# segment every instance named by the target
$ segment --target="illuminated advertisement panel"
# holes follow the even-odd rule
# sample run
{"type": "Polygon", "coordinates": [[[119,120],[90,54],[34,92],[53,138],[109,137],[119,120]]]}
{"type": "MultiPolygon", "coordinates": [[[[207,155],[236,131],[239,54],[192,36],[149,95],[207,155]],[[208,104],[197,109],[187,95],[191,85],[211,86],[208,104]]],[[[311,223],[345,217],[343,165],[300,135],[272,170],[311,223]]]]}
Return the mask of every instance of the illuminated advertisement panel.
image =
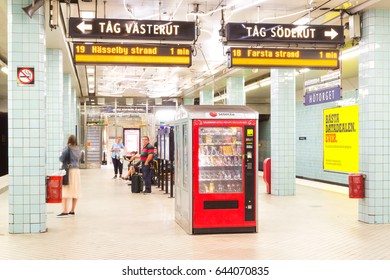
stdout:
{"type": "Polygon", "coordinates": [[[355,106],[349,106],[336,108],[326,109],[323,112],[323,143],[324,153],[323,162],[324,170],[331,171],[351,173],[359,171],[359,135],[358,133],[359,129],[358,106],[354,105],[355,106]]]}

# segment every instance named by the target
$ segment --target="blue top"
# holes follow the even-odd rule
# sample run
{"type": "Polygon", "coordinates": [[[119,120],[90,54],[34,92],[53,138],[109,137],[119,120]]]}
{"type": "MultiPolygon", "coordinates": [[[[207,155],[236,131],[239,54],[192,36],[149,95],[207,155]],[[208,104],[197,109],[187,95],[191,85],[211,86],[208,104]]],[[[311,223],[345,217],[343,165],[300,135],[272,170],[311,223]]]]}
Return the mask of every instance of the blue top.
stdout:
{"type": "Polygon", "coordinates": [[[68,163],[68,160],[70,160],[70,164],[69,168],[80,168],[80,164],[81,152],[80,148],[77,146],[68,146],[63,150],[61,155],[59,159],[63,164],[63,168],[65,168],[68,163]]]}
{"type": "Polygon", "coordinates": [[[114,143],[112,146],[112,148],[115,150],[111,153],[111,157],[113,158],[117,158],[118,155],[118,158],[121,156],[120,149],[124,149],[124,147],[123,143],[114,143]],[[119,149],[118,151],[116,150],[119,149]]]}

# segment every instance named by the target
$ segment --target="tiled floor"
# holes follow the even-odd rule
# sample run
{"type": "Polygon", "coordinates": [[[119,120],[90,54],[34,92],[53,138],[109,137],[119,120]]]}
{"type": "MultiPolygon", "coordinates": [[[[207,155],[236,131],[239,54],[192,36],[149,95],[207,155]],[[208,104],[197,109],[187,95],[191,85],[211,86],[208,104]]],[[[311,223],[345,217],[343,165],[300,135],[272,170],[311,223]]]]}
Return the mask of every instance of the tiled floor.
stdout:
{"type": "MultiPolygon", "coordinates": [[[[40,234],[9,234],[7,216],[8,211],[7,192],[0,195],[0,259],[64,259],[85,260],[108,259],[116,260],[143,259],[153,260],[230,259],[306,260],[379,259],[390,260],[390,225],[369,225],[357,221],[357,200],[352,200],[345,194],[304,186],[308,182],[297,179],[297,196],[281,197],[268,195],[264,191],[264,186],[261,178],[258,201],[259,213],[259,233],[251,234],[187,235],[174,221],[174,200],[154,187],[152,195],[132,194],[124,181],[111,179],[113,172],[109,166],[101,169],[82,170],[83,197],[79,202],[75,217],[55,218],[61,210],[60,204],[49,204],[47,211],[48,232],[40,234]]],[[[327,185],[311,182],[311,184],[328,188],[327,185]]]]}

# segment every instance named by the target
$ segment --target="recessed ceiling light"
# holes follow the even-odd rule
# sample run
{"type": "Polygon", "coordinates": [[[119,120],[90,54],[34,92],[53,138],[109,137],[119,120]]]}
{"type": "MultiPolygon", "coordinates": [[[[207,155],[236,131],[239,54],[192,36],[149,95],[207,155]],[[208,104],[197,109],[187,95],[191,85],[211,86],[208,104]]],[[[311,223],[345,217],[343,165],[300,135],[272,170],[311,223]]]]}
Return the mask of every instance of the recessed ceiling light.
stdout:
{"type": "Polygon", "coordinates": [[[80,12],[81,18],[93,18],[95,17],[95,13],[92,11],[82,11],[80,12]]]}

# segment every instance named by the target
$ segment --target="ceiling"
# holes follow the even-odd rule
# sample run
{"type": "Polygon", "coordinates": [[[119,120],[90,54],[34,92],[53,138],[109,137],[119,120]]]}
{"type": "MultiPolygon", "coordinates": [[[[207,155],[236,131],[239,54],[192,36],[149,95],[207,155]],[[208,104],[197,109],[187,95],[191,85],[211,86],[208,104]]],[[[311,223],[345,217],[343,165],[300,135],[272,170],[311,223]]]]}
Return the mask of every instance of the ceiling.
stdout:
{"type": "MultiPolygon", "coordinates": [[[[82,101],[88,100],[88,105],[93,97],[104,98],[106,105],[116,99],[119,105],[125,104],[125,98],[133,98],[133,102],[152,105],[161,104],[156,102],[163,100],[163,104],[175,104],[177,98],[198,98],[200,90],[206,87],[213,87],[217,95],[225,90],[226,78],[233,75],[240,75],[245,77],[246,85],[269,76],[269,69],[250,69],[228,68],[226,53],[227,47],[223,45],[219,32],[221,28],[222,9],[225,23],[231,22],[272,23],[290,24],[302,18],[309,18],[311,24],[340,24],[340,9],[345,9],[351,12],[359,12],[374,5],[381,8],[390,8],[390,0],[362,0],[356,1],[334,0],[254,0],[250,1],[234,0],[170,0],[166,1],[142,0],[137,1],[123,0],[92,0],[91,2],[79,1],[75,4],[61,4],[61,12],[64,25],[52,30],[47,27],[47,48],[62,48],[64,52],[64,71],[71,74],[73,86],[77,91],[82,101]],[[68,21],[68,17],[81,17],[81,12],[91,11],[96,18],[165,20],[182,21],[199,21],[200,35],[193,47],[194,51],[193,55],[192,66],[188,68],[178,67],[99,66],[94,67],[93,74],[87,74],[87,66],[73,65],[71,52],[74,39],[65,38],[68,21]]],[[[0,56],[3,60],[7,61],[7,0],[0,0],[0,56]]],[[[247,92],[246,99],[248,103],[267,103],[269,98],[269,87],[266,87],[247,92]]],[[[358,68],[356,59],[342,63],[343,79],[356,78],[358,68]]],[[[7,96],[7,76],[0,73],[0,96],[7,96]]],[[[321,75],[321,71],[312,71],[297,78],[297,88],[302,87],[302,81],[316,75],[321,75]]],[[[113,40],[109,42],[126,43],[135,43],[122,40],[113,40]]],[[[348,19],[346,12],[342,24],[346,23],[348,19]]],[[[355,83],[351,87],[358,87],[355,83]]]]}

